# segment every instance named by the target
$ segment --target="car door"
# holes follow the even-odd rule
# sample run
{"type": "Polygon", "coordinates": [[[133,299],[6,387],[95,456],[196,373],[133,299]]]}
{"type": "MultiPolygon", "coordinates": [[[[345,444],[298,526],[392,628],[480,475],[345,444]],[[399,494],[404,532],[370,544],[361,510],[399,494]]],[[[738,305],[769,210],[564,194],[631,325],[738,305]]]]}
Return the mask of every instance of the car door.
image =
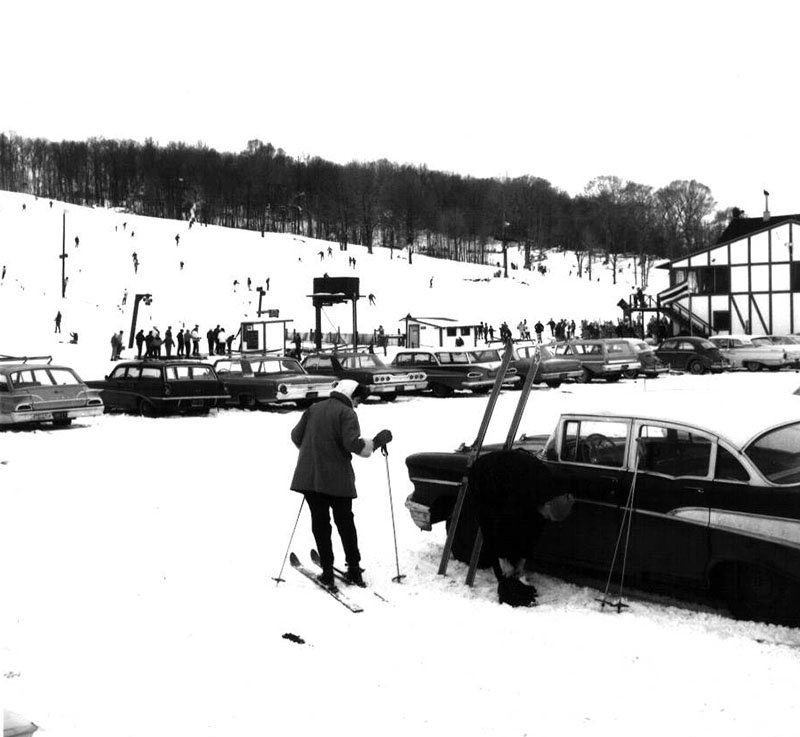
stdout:
{"type": "Polygon", "coordinates": [[[643,582],[668,587],[702,586],[709,557],[708,518],[709,508],[709,492],[712,486],[711,463],[716,441],[715,437],[699,430],[654,421],[638,422],[635,428],[638,454],[631,508],[633,509],[627,555],[629,573],[643,582]]]}
{"type": "Polygon", "coordinates": [[[659,358],[672,369],[680,369],[685,368],[685,363],[683,366],[679,365],[678,341],[674,339],[671,339],[663,342],[656,352],[659,358]]]}
{"type": "Polygon", "coordinates": [[[546,526],[537,552],[547,559],[597,573],[608,570],[621,524],[629,477],[626,467],[628,441],[631,424],[629,420],[585,417],[569,417],[564,420],[560,428],[558,441],[545,449],[545,459],[555,478],[555,484],[560,491],[572,493],[575,499],[571,514],[562,523],[546,526]]]}

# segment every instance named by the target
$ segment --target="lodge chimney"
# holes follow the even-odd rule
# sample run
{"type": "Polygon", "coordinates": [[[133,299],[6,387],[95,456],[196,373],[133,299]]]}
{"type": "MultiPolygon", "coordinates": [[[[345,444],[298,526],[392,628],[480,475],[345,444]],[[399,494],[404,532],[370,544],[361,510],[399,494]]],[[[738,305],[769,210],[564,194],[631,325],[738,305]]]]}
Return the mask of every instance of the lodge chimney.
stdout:
{"type": "Polygon", "coordinates": [[[770,220],[770,214],[768,204],[769,192],[766,190],[762,190],[765,197],[765,207],[763,215],[763,220],[766,222],[770,220]]]}

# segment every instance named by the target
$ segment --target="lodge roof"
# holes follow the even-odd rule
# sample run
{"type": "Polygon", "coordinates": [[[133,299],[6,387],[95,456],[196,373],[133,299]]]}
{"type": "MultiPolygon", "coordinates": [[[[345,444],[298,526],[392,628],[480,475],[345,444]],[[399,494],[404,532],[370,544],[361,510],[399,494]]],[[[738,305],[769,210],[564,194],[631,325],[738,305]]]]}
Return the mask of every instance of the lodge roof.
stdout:
{"type": "Polygon", "coordinates": [[[758,232],[766,230],[790,221],[800,222],[800,214],[775,216],[766,220],[762,217],[747,218],[745,217],[733,218],[717,240],[716,245],[730,242],[758,232]]]}

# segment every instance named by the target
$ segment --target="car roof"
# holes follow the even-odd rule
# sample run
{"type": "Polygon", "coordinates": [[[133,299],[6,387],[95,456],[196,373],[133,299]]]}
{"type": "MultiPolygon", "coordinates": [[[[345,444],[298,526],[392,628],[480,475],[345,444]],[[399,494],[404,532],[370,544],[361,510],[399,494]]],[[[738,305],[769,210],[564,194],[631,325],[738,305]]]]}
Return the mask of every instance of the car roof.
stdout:
{"type": "Polygon", "coordinates": [[[678,335],[676,336],[671,336],[665,339],[663,342],[666,342],[670,340],[677,340],[686,341],[694,343],[698,343],[703,342],[709,339],[701,336],[692,336],[678,335]]]}
{"type": "Polygon", "coordinates": [[[69,366],[44,362],[37,363],[23,362],[18,363],[13,363],[9,364],[5,363],[0,363],[0,373],[7,374],[15,371],[29,369],[39,369],[43,368],[68,370],[74,372],[74,369],[69,366]]]}
{"type": "Polygon", "coordinates": [[[771,428],[794,422],[800,422],[800,395],[780,395],[780,401],[765,401],[763,396],[751,398],[739,397],[733,402],[720,393],[701,392],[690,390],[675,390],[655,393],[634,392],[629,395],[616,394],[612,401],[596,393],[593,398],[586,394],[582,399],[587,401],[588,409],[564,411],[564,415],[592,415],[596,416],[647,419],[691,425],[727,439],[737,447],[744,447],[753,439],[771,428]]]}

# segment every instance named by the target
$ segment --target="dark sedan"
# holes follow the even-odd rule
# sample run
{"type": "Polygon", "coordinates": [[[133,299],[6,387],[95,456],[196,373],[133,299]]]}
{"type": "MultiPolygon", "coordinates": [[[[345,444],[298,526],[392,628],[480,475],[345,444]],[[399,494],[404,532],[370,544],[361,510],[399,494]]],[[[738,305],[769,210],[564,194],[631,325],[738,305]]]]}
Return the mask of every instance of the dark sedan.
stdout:
{"type": "MultiPolygon", "coordinates": [[[[800,625],[800,409],[800,399],[790,395],[780,404],[742,398],[726,404],[699,392],[676,403],[675,397],[641,393],[606,410],[563,414],[550,436],[521,437],[508,452],[495,447],[484,448],[476,467],[503,453],[514,453],[516,461],[537,467],[546,488],[521,487],[517,479],[525,474],[504,478],[509,488],[493,488],[492,494],[524,496],[533,493],[551,497],[570,494],[575,499],[568,517],[556,522],[519,518],[518,535],[540,534],[535,549],[535,568],[602,585],[613,574],[617,581],[625,560],[626,585],[690,600],[724,605],[737,617],[800,625]]],[[[471,458],[470,447],[447,453],[416,453],[405,460],[414,489],[406,504],[415,523],[423,530],[450,518],[459,486],[471,458]]],[[[468,560],[478,525],[468,501],[456,530],[453,552],[457,558],[468,560]]]]}
{"type": "Polygon", "coordinates": [[[427,387],[427,379],[424,371],[416,369],[407,370],[386,366],[376,354],[352,351],[309,354],[303,361],[302,366],[311,373],[333,376],[339,379],[350,379],[356,381],[363,389],[367,396],[374,395],[391,402],[399,395],[419,392],[427,387]]]}
{"type": "Polygon", "coordinates": [[[112,372],[102,380],[87,381],[87,385],[100,391],[107,411],[132,412],[147,416],[156,416],[164,414],[207,414],[211,408],[224,406],[230,395],[211,364],[197,360],[179,359],[143,359],[118,363],[112,372]]]}
{"type": "Polygon", "coordinates": [[[230,403],[241,408],[250,409],[293,403],[299,406],[304,406],[315,400],[327,398],[335,387],[338,380],[330,376],[309,374],[295,358],[270,355],[242,355],[218,359],[214,364],[214,368],[227,387],[231,395],[230,403]]]}
{"type": "Polygon", "coordinates": [[[664,341],[656,351],[657,357],[672,370],[687,371],[692,374],[717,373],[730,369],[732,365],[730,361],[723,356],[717,346],[706,338],[691,336],[679,336],[664,341]]]}

